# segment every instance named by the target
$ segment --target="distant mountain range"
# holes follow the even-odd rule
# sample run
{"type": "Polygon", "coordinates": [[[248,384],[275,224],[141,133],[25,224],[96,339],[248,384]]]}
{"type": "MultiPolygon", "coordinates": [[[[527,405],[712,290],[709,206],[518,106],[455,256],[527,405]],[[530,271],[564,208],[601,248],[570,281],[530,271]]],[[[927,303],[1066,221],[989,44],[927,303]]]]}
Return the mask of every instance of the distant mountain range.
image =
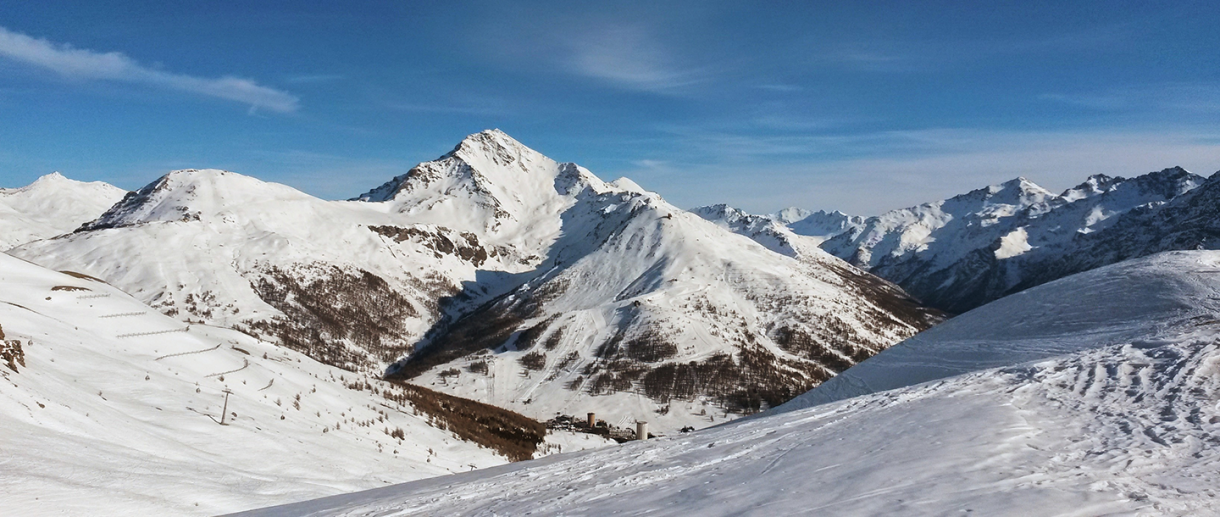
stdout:
{"type": "Polygon", "coordinates": [[[1219,247],[1215,222],[1220,177],[1205,178],[1176,167],[1128,179],[1097,174],[1058,195],[1021,178],[946,199],[863,219],[791,209],[771,216],[750,216],[722,206],[700,208],[695,212],[765,244],[773,240],[756,229],[773,222],[797,235],[808,234],[819,240],[821,249],[895,283],[927,305],[952,313],[961,313],[1007,295],[1061,277],[1130,258],[1170,250],[1219,247]]]}

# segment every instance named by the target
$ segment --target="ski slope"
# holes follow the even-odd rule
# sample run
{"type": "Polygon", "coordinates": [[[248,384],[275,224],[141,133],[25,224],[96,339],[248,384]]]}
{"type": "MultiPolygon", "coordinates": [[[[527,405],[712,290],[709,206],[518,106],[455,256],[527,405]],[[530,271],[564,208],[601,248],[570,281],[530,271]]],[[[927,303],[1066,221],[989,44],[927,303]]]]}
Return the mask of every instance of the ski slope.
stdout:
{"type": "MultiPolygon", "coordinates": [[[[184,323],[161,314],[113,287],[93,279],[53,272],[0,252],[0,341],[20,344],[25,359],[15,370],[0,362],[0,515],[208,515],[368,488],[507,463],[505,458],[430,425],[427,415],[415,416],[412,406],[396,404],[365,389],[347,387],[360,381],[385,390],[386,384],[316,362],[303,355],[230,330],[184,323]],[[225,427],[220,425],[225,389],[231,390],[225,427]],[[385,430],[403,429],[403,440],[392,438],[385,430]]],[[[569,438],[566,451],[586,445],[569,438]]]]}
{"type": "Polygon", "coordinates": [[[892,368],[868,370],[872,388],[853,398],[833,401],[846,393],[827,384],[767,415],[688,434],[564,456],[255,511],[244,515],[601,515],[796,515],[1199,515],[1220,512],[1214,480],[1220,479],[1220,409],[1215,401],[1220,392],[1220,292],[1220,252],[1200,251],[1161,254],[1065,278],[966,314],[861,364],[858,369],[875,362],[892,368]],[[921,371],[883,386],[880,381],[901,365],[921,371]]]}

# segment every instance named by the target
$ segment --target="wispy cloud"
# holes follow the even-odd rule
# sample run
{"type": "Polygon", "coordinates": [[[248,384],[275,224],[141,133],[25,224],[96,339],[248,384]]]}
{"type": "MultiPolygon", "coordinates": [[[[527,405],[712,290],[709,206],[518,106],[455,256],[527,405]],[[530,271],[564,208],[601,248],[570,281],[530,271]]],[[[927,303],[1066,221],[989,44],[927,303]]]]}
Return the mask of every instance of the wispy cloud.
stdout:
{"type": "Polygon", "coordinates": [[[792,84],[778,83],[769,83],[765,84],[760,84],[756,86],[756,88],[769,91],[786,93],[793,92],[799,92],[805,90],[800,86],[792,84]]]}
{"type": "Polygon", "coordinates": [[[1051,93],[1039,95],[1038,99],[1099,111],[1148,111],[1157,113],[1170,112],[1176,117],[1201,113],[1211,117],[1215,111],[1220,111],[1220,87],[1209,83],[1159,83],[1111,89],[1099,92],[1075,93],[1051,93]]]}
{"type": "Polygon", "coordinates": [[[686,135],[663,168],[652,167],[643,159],[628,164],[635,168],[613,172],[630,177],[683,207],[725,202],[760,214],[789,206],[817,209],[839,209],[863,216],[948,197],[1022,175],[1055,192],[1073,186],[1095,172],[1129,177],[1177,165],[1207,176],[1220,166],[1220,133],[1205,131],[1142,130],[1020,132],[949,128],[852,134],[763,137],[715,133],[686,135]]]}
{"type": "Polygon", "coordinates": [[[338,74],[298,74],[285,77],[286,82],[297,84],[303,84],[324,83],[342,80],[346,77],[342,75],[338,74]]]}
{"type": "Polygon", "coordinates": [[[1124,96],[1112,94],[1095,95],[1083,94],[1043,94],[1038,96],[1038,100],[1050,101],[1073,106],[1096,110],[1107,111],[1117,110],[1125,108],[1129,106],[1128,99],[1124,96]]]}
{"type": "Polygon", "coordinates": [[[705,72],[695,68],[681,65],[676,58],[646,31],[637,27],[609,26],[572,42],[570,62],[571,68],[575,73],[588,77],[607,80],[617,85],[632,89],[656,92],[663,92],[705,81],[705,72]]]}
{"type": "Polygon", "coordinates": [[[260,85],[251,80],[234,77],[205,78],[163,71],[147,67],[119,52],[96,52],[29,36],[0,27],[0,57],[49,70],[70,78],[86,80],[100,80],[135,83],[191,93],[248,104],[252,110],[263,109],[286,113],[297,111],[300,99],[288,93],[260,85]]]}

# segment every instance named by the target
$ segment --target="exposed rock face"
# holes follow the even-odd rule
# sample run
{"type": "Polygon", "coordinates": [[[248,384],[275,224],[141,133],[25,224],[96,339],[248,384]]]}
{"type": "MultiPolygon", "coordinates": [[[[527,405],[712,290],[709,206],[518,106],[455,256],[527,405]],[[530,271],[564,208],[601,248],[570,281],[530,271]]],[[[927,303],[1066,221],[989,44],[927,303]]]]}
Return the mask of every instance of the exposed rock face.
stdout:
{"type": "Polygon", "coordinates": [[[0,328],[0,363],[4,363],[14,372],[18,372],[18,365],[25,368],[25,357],[20,340],[5,340],[5,335],[1,326],[0,328]]]}

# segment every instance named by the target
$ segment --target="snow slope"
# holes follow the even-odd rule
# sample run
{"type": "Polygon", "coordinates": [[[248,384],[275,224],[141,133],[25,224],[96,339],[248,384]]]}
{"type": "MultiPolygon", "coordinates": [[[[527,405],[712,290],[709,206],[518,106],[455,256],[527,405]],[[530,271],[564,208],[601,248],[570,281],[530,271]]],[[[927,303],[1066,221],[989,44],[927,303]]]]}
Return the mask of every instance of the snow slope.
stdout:
{"type": "Polygon", "coordinates": [[[122,198],[126,191],[103,182],[84,183],[68,179],[56,172],[41,177],[29,185],[19,188],[0,188],[0,252],[28,242],[52,237],[71,232],[81,225],[97,217],[122,198]]]}
{"type": "MultiPolygon", "coordinates": [[[[771,414],[701,431],[614,448],[562,456],[250,512],[244,515],[564,515],[737,515],[741,514],[896,515],[1199,515],[1220,512],[1214,481],[1220,474],[1217,432],[1220,414],[1214,398],[1220,391],[1220,324],[1215,317],[1220,308],[1220,252],[1180,252],[1154,256],[1077,275],[1021,293],[962,316],[857,366],[852,372],[876,361],[930,372],[891,384],[938,380],[811,406],[794,401],[771,414]],[[917,346],[923,350],[918,359],[901,351],[917,346]],[[1141,290],[1145,298],[1109,296],[1141,290]]],[[[832,380],[811,395],[831,388],[832,380]]]]}
{"type": "Polygon", "coordinates": [[[99,514],[146,514],[205,515],[361,489],[505,463],[507,459],[430,425],[427,415],[417,416],[411,405],[392,402],[370,390],[392,391],[387,384],[318,363],[298,353],[225,329],[183,323],[162,315],[115,288],[94,279],[55,272],[0,253],[0,334],[24,351],[24,364],[0,364],[0,487],[5,496],[3,513],[26,515],[99,514]],[[218,425],[224,400],[223,389],[231,389],[226,427],[218,425]],[[403,439],[393,438],[385,431],[402,429],[403,439]]]}
{"type": "Polygon", "coordinates": [[[936,380],[988,368],[1018,364],[1120,343],[1153,342],[1208,322],[1219,309],[1220,267],[1215,252],[1186,252],[1169,252],[1107,266],[1052,282],[1001,299],[951,319],[893,347],[777,409],[781,411],[936,380]]]}

